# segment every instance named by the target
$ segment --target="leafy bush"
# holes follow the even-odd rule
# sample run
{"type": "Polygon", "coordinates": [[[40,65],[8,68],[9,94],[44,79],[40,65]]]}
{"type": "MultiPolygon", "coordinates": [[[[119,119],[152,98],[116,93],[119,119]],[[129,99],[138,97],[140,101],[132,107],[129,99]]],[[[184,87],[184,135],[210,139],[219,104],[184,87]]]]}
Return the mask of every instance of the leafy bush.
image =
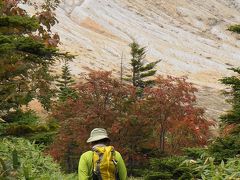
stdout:
{"type": "Polygon", "coordinates": [[[65,179],[78,179],[73,175],[63,175],[60,170],[60,166],[54,162],[50,156],[44,156],[41,151],[41,147],[33,143],[31,143],[27,140],[19,138],[10,139],[5,138],[0,140],[0,179],[4,179],[8,180],[13,179],[54,179],[58,180],[65,179]]]}
{"type": "Polygon", "coordinates": [[[3,134],[7,135],[11,135],[20,136],[30,133],[33,133],[34,131],[32,127],[28,125],[11,124],[5,128],[4,132],[6,132],[3,134]]]}
{"type": "Polygon", "coordinates": [[[212,179],[239,179],[240,177],[240,158],[235,158],[227,159],[226,162],[222,161],[223,162],[219,163],[212,157],[205,157],[203,156],[202,158],[197,160],[198,161],[190,162],[190,160],[185,161],[182,165],[186,166],[193,169],[193,172],[195,172],[194,177],[194,179],[207,179],[205,180],[212,179]]]}
{"type": "Polygon", "coordinates": [[[36,114],[34,111],[30,111],[24,112],[18,110],[14,112],[12,112],[5,117],[6,122],[4,123],[0,123],[0,135],[5,136],[23,137],[33,141],[33,140],[38,144],[43,144],[47,145],[51,143],[52,143],[54,137],[59,126],[57,122],[53,119],[46,120],[42,121],[36,114]]]}
{"type": "Polygon", "coordinates": [[[204,152],[200,157],[195,160],[184,157],[178,156],[159,159],[152,159],[150,163],[150,169],[144,171],[145,177],[143,178],[147,180],[170,179],[202,179],[206,180],[211,179],[240,179],[240,158],[238,157],[226,159],[227,160],[219,162],[220,161],[212,157],[211,157],[204,152]]]}
{"type": "Polygon", "coordinates": [[[9,123],[27,124],[29,125],[32,124],[36,124],[38,122],[39,118],[34,111],[31,110],[24,112],[20,110],[19,110],[12,112],[8,114],[4,118],[5,121],[9,123]]]}
{"type": "Polygon", "coordinates": [[[220,162],[229,158],[233,158],[238,155],[240,154],[240,133],[236,134],[232,134],[225,137],[220,137],[215,140],[209,147],[209,153],[214,157],[216,161],[220,162]]]}
{"type": "Polygon", "coordinates": [[[185,148],[183,151],[185,156],[189,157],[188,158],[196,160],[197,159],[202,158],[200,157],[204,154],[208,154],[208,149],[204,148],[185,148]]]}
{"type": "Polygon", "coordinates": [[[54,140],[55,134],[56,136],[56,131],[50,131],[48,132],[38,133],[32,134],[28,137],[26,137],[28,140],[33,141],[37,144],[42,144],[47,145],[51,144],[54,140]]]}
{"type": "Polygon", "coordinates": [[[29,139],[27,140],[35,141],[36,144],[42,144],[47,145],[52,143],[56,134],[56,129],[54,129],[47,124],[39,125],[24,125],[12,123],[1,130],[3,130],[3,135],[7,136],[22,137],[29,139]]]}
{"type": "Polygon", "coordinates": [[[172,156],[174,157],[169,157],[158,159],[151,159],[150,162],[150,169],[145,171],[145,179],[148,180],[168,179],[191,179],[192,177],[192,175],[191,168],[187,167],[188,166],[181,165],[182,163],[186,158],[182,156],[172,156]]]}

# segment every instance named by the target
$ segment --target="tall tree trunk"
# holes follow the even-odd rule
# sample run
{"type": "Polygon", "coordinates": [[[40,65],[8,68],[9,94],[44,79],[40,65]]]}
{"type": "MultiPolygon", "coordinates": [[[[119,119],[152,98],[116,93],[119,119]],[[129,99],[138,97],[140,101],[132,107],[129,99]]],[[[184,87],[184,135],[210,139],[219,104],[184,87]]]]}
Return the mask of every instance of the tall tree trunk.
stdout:
{"type": "Polygon", "coordinates": [[[70,143],[67,147],[67,151],[65,155],[66,155],[66,162],[67,172],[70,173],[71,169],[70,171],[71,167],[71,162],[70,155],[71,151],[70,153],[71,149],[70,151],[70,143]]]}
{"type": "Polygon", "coordinates": [[[160,138],[159,136],[160,144],[160,151],[163,152],[165,151],[165,136],[166,132],[165,128],[164,123],[161,123],[160,132],[160,138]]]}
{"type": "Polygon", "coordinates": [[[134,67],[133,70],[133,78],[132,76],[133,80],[132,78],[133,86],[136,87],[137,86],[136,81],[136,76],[135,71],[136,71],[134,67]]]}

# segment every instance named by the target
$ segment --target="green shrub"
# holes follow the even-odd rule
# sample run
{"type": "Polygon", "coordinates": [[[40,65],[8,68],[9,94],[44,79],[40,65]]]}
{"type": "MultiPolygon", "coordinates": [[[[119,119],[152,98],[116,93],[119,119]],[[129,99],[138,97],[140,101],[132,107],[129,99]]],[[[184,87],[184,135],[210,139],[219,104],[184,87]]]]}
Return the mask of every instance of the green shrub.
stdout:
{"type": "Polygon", "coordinates": [[[11,124],[10,125],[6,127],[4,131],[6,132],[3,134],[8,135],[21,136],[26,134],[34,132],[34,130],[31,126],[27,125],[11,124]]]}
{"type": "Polygon", "coordinates": [[[6,136],[13,136],[20,137],[24,137],[32,141],[35,141],[36,144],[43,144],[47,145],[51,143],[52,143],[54,137],[56,133],[56,129],[55,131],[51,131],[47,124],[39,125],[31,125],[33,126],[28,125],[24,125],[12,123],[12,124],[9,125],[5,127],[4,132],[3,134],[6,136]]]}
{"type": "MultiPolygon", "coordinates": [[[[14,121],[10,123],[9,122],[5,123],[0,123],[0,135],[4,136],[23,137],[36,142],[34,143],[47,145],[51,143],[52,143],[54,137],[59,126],[57,122],[53,120],[49,120],[46,122],[41,122],[41,119],[33,114],[32,115],[32,111],[30,112],[24,113],[24,117],[25,117],[26,114],[26,119],[22,116],[18,117],[22,120],[18,120],[14,119],[14,121]]],[[[23,115],[19,112],[15,112],[13,117],[16,118],[15,115],[19,114],[23,115]]]]}
{"type": "Polygon", "coordinates": [[[240,158],[235,158],[227,159],[226,162],[222,161],[221,163],[217,163],[219,162],[214,159],[216,158],[208,157],[201,157],[203,158],[197,160],[196,162],[192,163],[189,161],[188,160],[183,163],[186,167],[187,166],[195,171],[194,179],[204,179],[206,180],[211,179],[215,179],[219,180],[224,179],[240,179],[240,158]]]}
{"type": "Polygon", "coordinates": [[[0,136],[4,134],[6,126],[6,123],[0,122],[0,136]]]}
{"type": "Polygon", "coordinates": [[[51,129],[49,129],[48,124],[40,124],[42,125],[33,126],[34,132],[47,132],[51,129]]]}
{"type": "Polygon", "coordinates": [[[53,119],[49,119],[47,123],[48,127],[50,131],[55,131],[59,128],[59,124],[57,120],[53,119]]]}
{"type": "Polygon", "coordinates": [[[26,137],[28,140],[33,141],[37,144],[41,144],[48,145],[52,143],[57,132],[55,131],[48,131],[50,132],[45,132],[32,134],[28,137],[26,137]]]}
{"type": "Polygon", "coordinates": [[[223,159],[224,161],[229,158],[233,158],[240,154],[240,133],[236,134],[234,134],[226,136],[227,137],[218,138],[208,147],[210,155],[214,157],[215,159],[215,161],[221,162],[223,159]]]}
{"type": "Polygon", "coordinates": [[[172,156],[174,157],[169,157],[158,159],[151,159],[150,162],[150,167],[149,169],[145,171],[145,179],[149,180],[162,179],[189,179],[193,177],[192,174],[191,168],[190,168],[186,166],[182,165],[182,162],[187,159],[186,158],[182,156],[172,156]]]}
{"type": "Polygon", "coordinates": [[[18,111],[11,112],[4,117],[4,120],[9,123],[27,124],[29,125],[32,124],[36,124],[39,120],[39,118],[34,111],[31,110],[24,112],[20,110],[16,110],[18,111]]]}
{"type": "Polygon", "coordinates": [[[31,143],[27,140],[18,138],[9,139],[5,138],[0,140],[0,179],[4,179],[8,180],[13,179],[43,179],[41,180],[50,179],[54,179],[58,180],[65,179],[77,179],[75,175],[71,175],[67,176],[61,173],[59,165],[54,162],[50,156],[44,156],[41,151],[41,147],[33,143],[31,143]]]}
{"type": "Polygon", "coordinates": [[[208,154],[208,149],[206,148],[186,148],[183,150],[185,157],[186,155],[189,159],[193,159],[195,160],[201,158],[202,155],[204,154],[208,154]]]}
{"type": "Polygon", "coordinates": [[[151,173],[144,177],[146,178],[143,179],[148,180],[152,180],[167,179],[172,179],[173,177],[171,173],[165,172],[164,173],[158,172],[156,172],[152,173],[154,172],[151,173]]]}
{"type": "Polygon", "coordinates": [[[26,134],[33,133],[33,132],[35,133],[48,132],[50,130],[47,124],[37,125],[35,125],[21,124],[12,123],[8,125],[5,129],[5,134],[7,135],[22,136],[26,134]]]}

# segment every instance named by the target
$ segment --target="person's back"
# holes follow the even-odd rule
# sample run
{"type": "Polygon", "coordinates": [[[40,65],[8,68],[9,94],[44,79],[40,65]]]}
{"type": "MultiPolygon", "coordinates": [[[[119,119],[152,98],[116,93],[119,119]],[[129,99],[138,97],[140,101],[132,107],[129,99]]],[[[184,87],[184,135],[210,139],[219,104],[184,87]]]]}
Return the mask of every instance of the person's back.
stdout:
{"type": "Polygon", "coordinates": [[[95,128],[91,133],[90,137],[87,142],[92,144],[93,146],[91,151],[88,151],[82,154],[79,163],[78,173],[79,175],[79,180],[92,180],[97,179],[106,180],[104,179],[111,180],[117,179],[122,180],[126,180],[127,178],[127,172],[124,161],[123,160],[121,155],[117,150],[116,152],[112,146],[107,146],[109,139],[107,135],[106,130],[101,128],[95,128]]]}

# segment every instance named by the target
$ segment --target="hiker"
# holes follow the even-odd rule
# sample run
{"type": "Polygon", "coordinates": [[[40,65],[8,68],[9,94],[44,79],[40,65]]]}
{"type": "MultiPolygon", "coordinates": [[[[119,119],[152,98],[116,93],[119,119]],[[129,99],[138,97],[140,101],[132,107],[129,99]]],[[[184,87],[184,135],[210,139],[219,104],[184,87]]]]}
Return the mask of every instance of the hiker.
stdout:
{"type": "Polygon", "coordinates": [[[114,150],[113,146],[109,146],[110,139],[109,138],[107,133],[105,129],[101,128],[96,128],[91,131],[90,137],[87,141],[87,143],[91,143],[92,147],[92,150],[86,152],[81,155],[78,168],[79,180],[126,180],[127,178],[127,171],[125,165],[125,164],[120,153],[114,150]]]}

